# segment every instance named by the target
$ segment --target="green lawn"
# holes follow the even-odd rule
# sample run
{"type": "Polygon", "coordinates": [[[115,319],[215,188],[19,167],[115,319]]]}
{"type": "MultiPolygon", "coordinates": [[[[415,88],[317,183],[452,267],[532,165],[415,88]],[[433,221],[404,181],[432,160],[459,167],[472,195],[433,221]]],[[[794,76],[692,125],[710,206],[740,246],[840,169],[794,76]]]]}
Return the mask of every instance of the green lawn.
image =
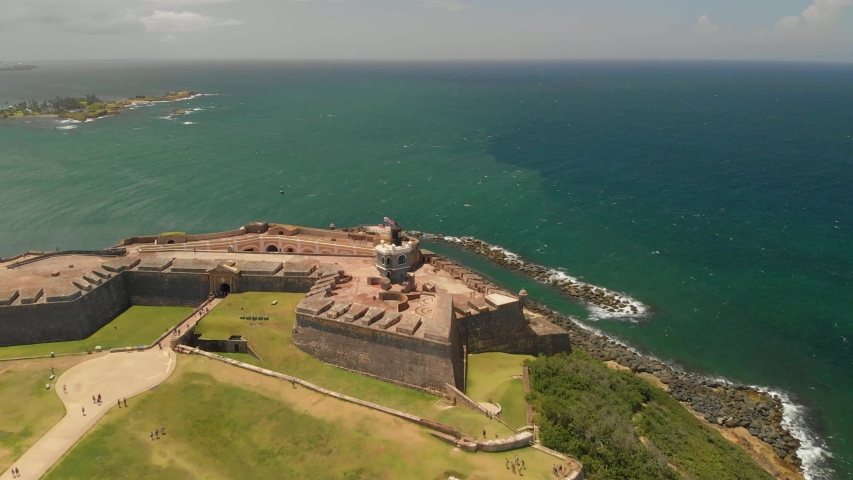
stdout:
{"type": "Polygon", "coordinates": [[[499,422],[490,420],[482,414],[462,406],[440,411],[435,406],[437,397],[418,391],[394,385],[327,365],[295,347],[291,341],[296,305],[305,295],[300,294],[278,293],[236,293],[228,296],[204,318],[196,331],[207,338],[225,338],[232,334],[238,334],[247,339],[252,349],[262,358],[263,362],[245,354],[223,354],[229,357],[300,378],[328,389],[453,426],[470,435],[481,436],[483,428],[491,438],[496,431],[502,437],[515,433],[499,422]],[[254,315],[269,316],[270,320],[251,321],[239,319],[240,315],[254,315]],[[278,305],[270,305],[277,299],[278,305]]]}
{"type": "Polygon", "coordinates": [[[150,344],[171,327],[175,325],[191,313],[192,308],[186,307],[171,307],[133,306],[85,340],[0,347],[0,359],[47,355],[53,352],[57,354],[83,352],[96,346],[100,346],[104,349],[150,344]]]}
{"type": "MultiPolygon", "coordinates": [[[[46,479],[78,479],[101,478],[144,479],[154,478],[209,479],[253,478],[262,479],[407,479],[444,480],[452,475],[465,480],[493,479],[513,475],[505,469],[506,454],[466,453],[434,438],[424,429],[408,422],[301,388],[294,389],[287,383],[269,377],[247,374],[226,364],[196,356],[180,356],[175,372],[166,382],[134,399],[128,409],[110,409],[102,420],[46,475],[46,479]],[[166,435],[152,442],[148,432],[162,424],[167,425],[166,435]]],[[[523,458],[527,467],[523,476],[534,479],[551,479],[551,466],[556,460],[532,448],[513,452],[523,458]]]]}
{"type": "Polygon", "coordinates": [[[522,379],[512,376],[522,377],[523,361],[535,358],[528,355],[517,355],[494,352],[492,353],[473,354],[468,357],[467,395],[474,400],[480,402],[486,402],[490,399],[502,407],[502,418],[511,424],[518,427],[526,425],[526,407],[522,379]]]}
{"type": "Polygon", "coordinates": [[[65,409],[57,394],[53,390],[55,383],[49,380],[51,366],[55,367],[55,373],[57,378],[66,370],[75,364],[87,359],[86,357],[67,357],[60,359],[47,359],[32,361],[8,362],[0,363],[0,404],[0,472],[4,471],[64,416],[65,409]],[[47,382],[52,384],[51,390],[44,389],[47,382]]]}

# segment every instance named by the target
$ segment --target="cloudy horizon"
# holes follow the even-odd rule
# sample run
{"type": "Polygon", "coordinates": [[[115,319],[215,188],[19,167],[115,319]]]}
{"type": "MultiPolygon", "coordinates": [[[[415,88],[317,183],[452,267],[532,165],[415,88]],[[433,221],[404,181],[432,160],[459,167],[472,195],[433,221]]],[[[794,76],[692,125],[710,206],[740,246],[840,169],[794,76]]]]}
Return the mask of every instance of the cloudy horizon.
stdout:
{"type": "Polygon", "coordinates": [[[853,0],[755,0],[746,4],[729,0],[681,2],[673,0],[601,0],[597,2],[542,0],[523,2],[516,0],[402,0],[395,2],[376,0],[2,0],[0,19],[0,61],[25,61],[138,59],[425,60],[515,60],[644,59],[853,61],[853,0]]]}

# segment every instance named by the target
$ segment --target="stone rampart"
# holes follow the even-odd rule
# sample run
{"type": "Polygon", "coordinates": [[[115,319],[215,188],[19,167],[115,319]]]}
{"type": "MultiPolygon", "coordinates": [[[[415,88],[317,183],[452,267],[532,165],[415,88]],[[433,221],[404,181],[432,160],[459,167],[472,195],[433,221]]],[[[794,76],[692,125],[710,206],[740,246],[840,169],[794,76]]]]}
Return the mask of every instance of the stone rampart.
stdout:
{"type": "Polygon", "coordinates": [[[314,283],[318,279],[314,278],[305,277],[246,275],[242,275],[241,280],[241,290],[246,291],[308,293],[314,283]]]}
{"type": "Polygon", "coordinates": [[[505,345],[512,343],[527,333],[527,323],[521,307],[517,301],[492,310],[486,310],[477,314],[462,316],[457,319],[461,339],[467,346],[469,354],[473,354],[498,350],[505,345]]]}
{"type": "Polygon", "coordinates": [[[209,297],[209,282],[207,274],[179,273],[169,273],[133,270],[123,272],[118,276],[125,277],[132,305],[160,306],[197,306],[209,297]]]}
{"type": "Polygon", "coordinates": [[[0,306],[0,346],[78,340],[86,338],[108,323],[130,306],[131,302],[125,283],[125,278],[120,275],[105,282],[91,291],[72,301],[10,306],[0,306]]]}
{"type": "Polygon", "coordinates": [[[443,392],[445,383],[456,384],[457,375],[453,363],[461,364],[460,352],[455,351],[453,344],[428,340],[324,318],[297,312],[292,342],[302,350],[329,364],[369,374],[381,378],[423,387],[435,391],[443,392]]]}

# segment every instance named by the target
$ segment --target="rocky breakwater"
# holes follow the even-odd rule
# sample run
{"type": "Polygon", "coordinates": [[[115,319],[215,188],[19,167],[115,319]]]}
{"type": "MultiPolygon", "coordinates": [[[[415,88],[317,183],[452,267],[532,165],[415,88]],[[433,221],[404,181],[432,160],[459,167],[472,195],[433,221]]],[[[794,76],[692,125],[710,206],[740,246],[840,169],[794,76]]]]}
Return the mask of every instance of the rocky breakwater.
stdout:
{"type": "Polygon", "coordinates": [[[407,232],[407,234],[420,237],[429,240],[450,243],[483,256],[507,269],[519,271],[540,282],[554,286],[560,290],[566,295],[577,299],[587,304],[596,316],[638,316],[646,313],[648,307],[637,301],[628,297],[601,287],[588,284],[568,275],[561,271],[548,268],[522,259],[516,254],[505,249],[472,237],[455,237],[417,232],[407,232]]]}
{"type": "MultiPolygon", "coordinates": [[[[638,374],[649,374],[657,378],[674,398],[709,422],[728,428],[743,427],[752,435],[771,446],[776,456],[796,469],[801,468],[802,462],[797,453],[801,443],[782,425],[784,407],[779,397],[750,386],[730,383],[675,369],[659,360],[646,357],[607,337],[599,334],[570,318],[534,302],[529,302],[526,309],[547,316],[549,321],[566,329],[570,334],[573,348],[579,348],[598,360],[615,363],[638,374]]],[[[593,309],[597,308],[616,316],[629,316],[642,315],[649,308],[635,300],[603,288],[587,284],[558,271],[523,260],[516,254],[474,238],[466,237],[453,237],[409,231],[408,234],[429,240],[449,243],[481,255],[506,268],[523,272],[534,279],[557,287],[567,295],[580,299],[593,309]]]]}
{"type": "Polygon", "coordinates": [[[676,370],[660,361],[643,356],[608,338],[583,327],[574,321],[543,306],[530,302],[526,308],[549,317],[549,321],[566,329],[570,334],[573,346],[589,353],[592,357],[605,362],[612,361],[637,373],[648,373],[657,378],[668,387],[670,394],[677,400],[712,423],[730,428],[743,427],[751,434],[770,445],[777,456],[784,461],[799,468],[802,463],[797,454],[800,443],[782,424],[783,416],[783,406],[780,398],[750,386],[730,383],[676,370]]]}

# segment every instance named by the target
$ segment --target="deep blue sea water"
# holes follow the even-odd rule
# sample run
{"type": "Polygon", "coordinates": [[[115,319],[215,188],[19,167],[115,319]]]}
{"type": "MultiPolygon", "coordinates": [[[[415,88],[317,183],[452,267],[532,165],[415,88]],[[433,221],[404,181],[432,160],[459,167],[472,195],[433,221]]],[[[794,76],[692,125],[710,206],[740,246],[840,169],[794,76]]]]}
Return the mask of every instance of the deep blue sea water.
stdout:
{"type": "MultiPolygon", "coordinates": [[[[110,99],[189,88],[207,94],[179,104],[156,104],[85,124],[60,123],[55,119],[0,121],[0,256],[27,250],[106,247],[127,236],[174,230],[201,232],[230,229],[256,219],[318,226],[377,223],[387,214],[411,229],[477,237],[512,250],[531,260],[626,294],[651,307],[650,315],[634,319],[600,318],[522,277],[494,269],[488,273],[515,289],[525,285],[531,293],[650,354],[690,369],[764,387],[787,396],[796,428],[809,442],[803,453],[810,478],[853,478],[853,245],[853,65],[742,63],[620,63],[413,64],[202,63],[102,64],[45,64],[30,72],[0,72],[0,103],[91,93],[110,99]],[[200,108],[185,117],[167,118],[173,108],[200,108]]],[[[452,250],[447,252],[479,267],[478,260],[452,250]]]]}

